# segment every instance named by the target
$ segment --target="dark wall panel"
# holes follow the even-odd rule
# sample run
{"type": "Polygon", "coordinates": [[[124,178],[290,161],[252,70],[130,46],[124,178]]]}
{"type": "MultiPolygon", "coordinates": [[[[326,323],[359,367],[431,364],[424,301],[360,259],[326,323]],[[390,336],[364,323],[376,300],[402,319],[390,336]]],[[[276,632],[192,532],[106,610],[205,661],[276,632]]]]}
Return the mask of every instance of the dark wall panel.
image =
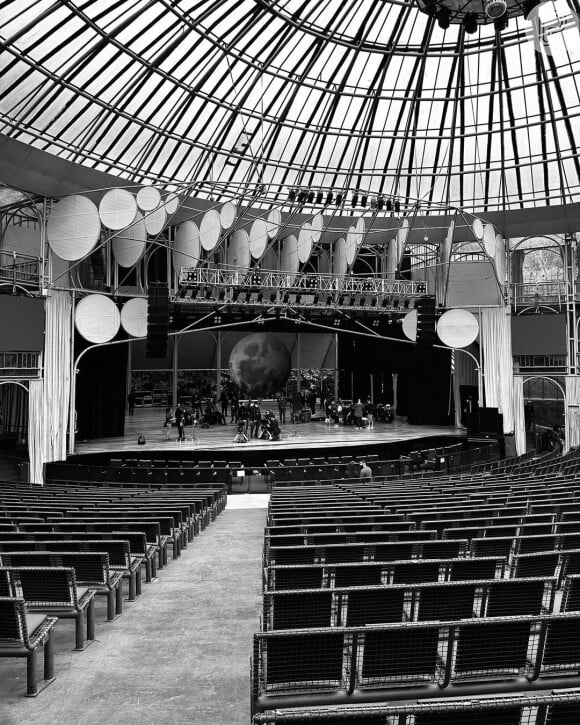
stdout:
{"type": "Polygon", "coordinates": [[[512,317],[512,355],[559,355],[566,354],[566,316],[562,314],[531,314],[512,317]]]}
{"type": "Polygon", "coordinates": [[[44,300],[40,299],[7,295],[0,295],[0,352],[41,352],[44,347],[44,300]]]}

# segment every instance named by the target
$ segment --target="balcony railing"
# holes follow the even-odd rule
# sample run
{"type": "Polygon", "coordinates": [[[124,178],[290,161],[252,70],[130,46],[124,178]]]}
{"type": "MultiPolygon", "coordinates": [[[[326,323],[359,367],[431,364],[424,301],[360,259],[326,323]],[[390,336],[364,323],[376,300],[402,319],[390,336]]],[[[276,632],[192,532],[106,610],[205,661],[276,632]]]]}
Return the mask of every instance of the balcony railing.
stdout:
{"type": "Polygon", "coordinates": [[[35,288],[40,290],[41,284],[41,262],[39,258],[14,252],[0,251],[0,284],[29,289],[35,288]]]}
{"type": "Polygon", "coordinates": [[[566,284],[563,280],[556,280],[537,283],[525,283],[511,284],[512,300],[514,307],[519,308],[527,308],[525,307],[537,308],[541,306],[548,306],[561,310],[565,304],[566,284]]]}
{"type": "Polygon", "coordinates": [[[0,352],[0,378],[26,378],[37,377],[40,373],[40,352],[0,352]]]}

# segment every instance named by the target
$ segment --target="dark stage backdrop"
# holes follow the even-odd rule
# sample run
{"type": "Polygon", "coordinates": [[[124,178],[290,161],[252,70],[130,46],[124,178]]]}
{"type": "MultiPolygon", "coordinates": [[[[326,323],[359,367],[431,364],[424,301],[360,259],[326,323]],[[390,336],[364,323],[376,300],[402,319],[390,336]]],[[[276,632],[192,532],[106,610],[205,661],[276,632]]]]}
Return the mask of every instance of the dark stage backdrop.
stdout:
{"type": "MultiPolygon", "coordinates": [[[[128,344],[96,348],[87,352],[81,360],[76,382],[76,400],[78,439],[123,436],[124,432],[126,398],[127,352],[128,344]]],[[[77,335],[75,339],[75,357],[88,346],[88,343],[77,335]]]]}
{"type": "MultiPolygon", "coordinates": [[[[397,415],[407,416],[410,424],[451,425],[452,421],[448,411],[450,391],[450,351],[400,342],[384,341],[341,333],[339,339],[340,394],[345,398],[349,398],[352,380],[355,400],[359,397],[363,400],[370,394],[370,374],[373,373],[374,402],[393,403],[392,373],[398,373],[398,398],[397,415]]],[[[399,325],[393,325],[394,332],[387,332],[389,336],[402,338],[402,331],[399,325]]]]}

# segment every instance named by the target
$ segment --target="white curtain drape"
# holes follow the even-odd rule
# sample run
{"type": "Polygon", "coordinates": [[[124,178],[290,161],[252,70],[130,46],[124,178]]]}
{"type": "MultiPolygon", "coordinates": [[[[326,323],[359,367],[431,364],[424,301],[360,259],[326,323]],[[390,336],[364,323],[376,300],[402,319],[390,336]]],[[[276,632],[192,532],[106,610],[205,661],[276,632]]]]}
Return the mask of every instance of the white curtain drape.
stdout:
{"type": "Polygon", "coordinates": [[[45,461],[65,460],[66,456],[67,428],[70,391],[71,337],[71,325],[72,303],[69,293],[60,291],[52,291],[46,300],[45,352],[44,357],[44,412],[45,434],[45,461]]]}
{"type": "MultiPolygon", "coordinates": [[[[454,359],[453,390],[455,414],[455,426],[461,428],[462,407],[460,391],[461,386],[471,385],[478,386],[478,378],[474,360],[467,353],[460,350],[453,351],[454,359]]],[[[473,353],[477,358],[477,352],[474,345],[469,347],[469,351],[473,353]]]]}
{"type": "Polygon", "coordinates": [[[526,451],[526,431],[524,405],[523,376],[514,375],[513,394],[514,426],[514,435],[516,451],[517,455],[523,455],[526,451]]]}
{"type": "Polygon", "coordinates": [[[566,451],[571,448],[580,446],[580,376],[565,376],[566,387],[565,408],[566,413],[565,418],[565,437],[566,451]]]}
{"type": "Polygon", "coordinates": [[[482,351],[485,395],[486,406],[498,408],[499,412],[503,415],[503,423],[504,433],[512,433],[514,429],[513,400],[513,367],[511,337],[511,317],[508,308],[503,307],[481,308],[480,317],[480,338],[482,351]]]}
{"type": "Polygon", "coordinates": [[[30,482],[36,484],[43,484],[43,466],[45,459],[44,411],[44,381],[41,379],[29,381],[29,390],[28,403],[29,407],[28,426],[28,443],[30,467],[30,482]]]}

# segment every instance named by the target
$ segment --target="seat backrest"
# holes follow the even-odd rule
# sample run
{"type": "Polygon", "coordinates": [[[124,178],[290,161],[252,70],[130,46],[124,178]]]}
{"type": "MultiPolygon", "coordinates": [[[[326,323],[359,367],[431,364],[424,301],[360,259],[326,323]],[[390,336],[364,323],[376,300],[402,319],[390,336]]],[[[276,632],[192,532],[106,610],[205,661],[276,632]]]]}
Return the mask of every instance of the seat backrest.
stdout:
{"type": "Polygon", "coordinates": [[[414,544],[411,542],[391,542],[393,543],[377,545],[374,548],[374,560],[379,561],[392,561],[408,559],[412,558],[414,544]]]}
{"type": "Polygon", "coordinates": [[[348,545],[343,546],[339,545],[335,546],[330,545],[324,548],[324,558],[326,563],[331,563],[363,561],[366,547],[362,545],[354,544],[350,546],[348,545]]]}
{"type": "Polygon", "coordinates": [[[463,584],[452,585],[443,584],[439,585],[421,587],[418,593],[418,621],[433,621],[446,620],[450,621],[470,618],[474,616],[476,585],[472,584],[467,585],[463,584]]]}
{"type": "Polygon", "coordinates": [[[435,582],[439,580],[440,565],[439,561],[426,561],[419,560],[411,562],[396,562],[392,564],[392,584],[431,582],[435,582]]]}
{"type": "Polygon", "coordinates": [[[270,612],[270,620],[271,628],[276,630],[306,628],[322,628],[331,626],[332,601],[333,597],[332,591],[320,589],[319,591],[311,592],[268,594],[264,595],[266,610],[269,604],[270,612]]]}
{"type": "Polygon", "coordinates": [[[36,605],[55,606],[76,606],[76,586],[74,570],[70,568],[44,567],[21,567],[12,569],[16,594],[24,598],[27,603],[32,603],[36,605]]]}
{"type": "Polygon", "coordinates": [[[0,597],[14,597],[14,591],[12,582],[12,578],[10,575],[10,571],[4,565],[0,570],[0,597]]]}
{"type": "Polygon", "coordinates": [[[503,579],[489,584],[487,588],[487,605],[485,616],[492,617],[527,615],[540,615],[543,609],[549,607],[552,590],[551,586],[546,587],[546,580],[540,579],[529,581],[522,579],[513,579],[509,580],[503,579]]]}
{"type": "Polygon", "coordinates": [[[366,586],[377,585],[381,584],[383,566],[379,564],[375,565],[369,564],[362,566],[337,566],[333,568],[334,574],[334,586],[338,588],[343,587],[366,586]]]}
{"type": "Polygon", "coordinates": [[[473,559],[457,560],[452,562],[450,568],[450,580],[455,581],[482,579],[494,579],[498,566],[498,560],[494,559],[473,559]]]}
{"type": "Polygon", "coordinates": [[[74,552],[67,553],[63,553],[60,557],[63,566],[74,569],[76,578],[78,584],[108,584],[110,575],[108,553],[74,552]]]}
{"type": "Polygon", "coordinates": [[[373,589],[352,591],[347,594],[348,599],[346,625],[354,627],[385,623],[399,622],[403,620],[405,597],[405,588],[399,589],[373,589]]]}
{"type": "Polygon", "coordinates": [[[321,564],[320,566],[304,567],[292,567],[288,568],[274,567],[270,569],[269,578],[271,589],[277,591],[296,589],[313,589],[322,587],[323,573],[323,568],[321,564]]]}
{"type": "Polygon", "coordinates": [[[539,553],[515,555],[512,562],[512,570],[514,578],[531,577],[553,577],[559,562],[559,555],[556,551],[552,553],[539,553]]]}
{"type": "Polygon", "coordinates": [[[473,624],[457,626],[457,650],[454,669],[457,675],[464,676],[469,673],[473,677],[478,679],[488,677],[501,672],[508,674],[520,672],[528,664],[527,659],[528,646],[530,635],[530,622],[513,622],[488,623],[476,622],[472,620],[473,624]]]}
{"type": "Polygon", "coordinates": [[[439,634],[439,626],[402,625],[388,629],[366,632],[364,636],[364,647],[361,673],[362,677],[361,686],[382,684],[381,682],[398,682],[402,683],[435,679],[437,666],[437,657],[439,634]]]}
{"type": "Polygon", "coordinates": [[[27,636],[25,610],[25,604],[23,598],[5,597],[0,597],[0,642],[11,644],[25,643],[27,636]]]}
{"type": "Polygon", "coordinates": [[[562,611],[580,611],[580,575],[573,575],[566,578],[564,593],[562,604],[562,611]]]}
{"type": "Polygon", "coordinates": [[[340,687],[343,683],[344,638],[343,634],[329,629],[323,633],[308,633],[294,634],[272,633],[262,639],[261,653],[262,657],[262,671],[266,687],[272,691],[276,685],[281,685],[284,692],[295,682],[300,691],[309,690],[326,689],[330,686],[340,687]]]}
{"type": "Polygon", "coordinates": [[[548,622],[542,661],[542,671],[556,671],[577,670],[580,666],[580,615],[579,617],[560,619],[548,622]]]}

